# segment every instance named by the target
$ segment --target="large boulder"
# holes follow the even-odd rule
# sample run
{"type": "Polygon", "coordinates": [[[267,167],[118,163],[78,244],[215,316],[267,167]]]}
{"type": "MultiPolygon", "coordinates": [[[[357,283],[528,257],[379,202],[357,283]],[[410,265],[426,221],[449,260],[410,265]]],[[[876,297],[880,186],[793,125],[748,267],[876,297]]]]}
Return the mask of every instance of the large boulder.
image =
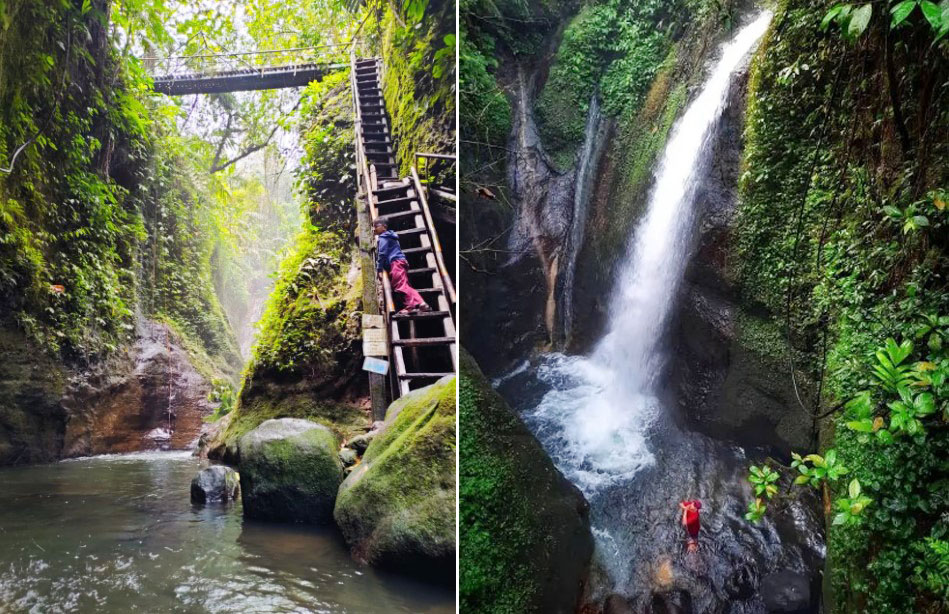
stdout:
{"type": "Polygon", "coordinates": [[[461,364],[460,399],[460,491],[461,533],[460,604],[462,610],[471,614],[505,612],[556,614],[574,612],[587,572],[594,545],[589,522],[589,507],[579,490],[558,471],[539,443],[489,384],[473,359],[463,350],[461,364]]]}
{"type": "Polygon", "coordinates": [[[240,491],[238,473],[231,468],[221,465],[215,465],[206,468],[199,472],[191,482],[191,502],[196,503],[209,503],[226,502],[236,499],[240,491]]]}
{"type": "Polygon", "coordinates": [[[810,581],[806,575],[791,571],[778,571],[770,574],[762,578],[760,591],[766,610],[770,614],[801,614],[811,611],[811,600],[810,581]]]}
{"type": "Polygon", "coordinates": [[[321,524],[330,522],[338,488],[342,480],[343,468],[339,458],[337,438],[328,427],[306,420],[293,418],[269,419],[242,437],[238,443],[240,461],[239,468],[244,513],[248,518],[321,524]]]}
{"type": "Polygon", "coordinates": [[[357,560],[381,567],[395,568],[422,577],[453,583],[456,551],[455,524],[456,377],[445,377],[434,384],[404,396],[389,407],[383,427],[374,433],[361,461],[340,487],[334,517],[357,560]]]}

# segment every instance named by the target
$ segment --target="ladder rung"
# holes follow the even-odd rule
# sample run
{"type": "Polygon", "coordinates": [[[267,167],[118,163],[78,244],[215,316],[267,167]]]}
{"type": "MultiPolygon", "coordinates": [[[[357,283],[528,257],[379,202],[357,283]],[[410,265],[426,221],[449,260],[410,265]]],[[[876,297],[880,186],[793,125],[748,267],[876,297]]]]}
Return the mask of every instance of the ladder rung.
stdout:
{"type": "Polygon", "coordinates": [[[427,232],[427,229],[423,227],[418,227],[420,228],[415,228],[395,231],[397,235],[416,234],[420,233],[427,232]]]}
{"type": "Polygon", "coordinates": [[[420,379],[435,378],[439,378],[450,375],[454,375],[454,372],[448,372],[440,373],[436,372],[434,373],[410,373],[400,374],[398,377],[403,380],[420,379]]]}
{"type": "Polygon", "coordinates": [[[403,197],[385,200],[381,200],[376,203],[376,207],[378,208],[391,205],[407,204],[417,200],[416,196],[407,196],[403,197]]]}
{"type": "Polygon", "coordinates": [[[411,211],[407,211],[399,212],[385,215],[381,215],[376,219],[383,220],[389,220],[412,216],[417,215],[422,215],[421,211],[411,211]]]}
{"type": "Polygon", "coordinates": [[[401,251],[405,254],[414,254],[428,252],[432,251],[432,247],[418,247],[414,248],[403,248],[401,251]]]}
{"type": "Polygon", "coordinates": [[[410,269],[407,270],[407,274],[433,273],[437,271],[437,269],[433,267],[422,267],[424,268],[410,269]]]}
{"type": "Polygon", "coordinates": [[[415,319],[438,318],[450,317],[450,312],[446,311],[432,311],[428,312],[422,312],[402,314],[395,313],[391,317],[395,320],[410,320],[415,319]]]}
{"type": "Polygon", "coordinates": [[[410,187],[408,183],[401,184],[403,185],[381,188],[372,191],[374,196],[378,196],[381,194],[389,194],[394,192],[406,190],[410,187]]]}
{"type": "Polygon", "coordinates": [[[430,337],[428,338],[398,339],[391,341],[393,345],[408,347],[421,346],[446,345],[450,345],[455,343],[455,337],[430,337]]]}

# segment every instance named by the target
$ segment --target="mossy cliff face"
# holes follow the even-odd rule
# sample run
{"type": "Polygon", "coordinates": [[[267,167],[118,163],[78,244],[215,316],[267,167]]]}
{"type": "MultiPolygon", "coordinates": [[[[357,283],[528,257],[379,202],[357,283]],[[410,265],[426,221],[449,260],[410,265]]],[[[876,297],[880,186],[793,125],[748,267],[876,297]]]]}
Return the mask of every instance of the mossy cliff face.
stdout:
{"type": "Polygon", "coordinates": [[[312,118],[303,135],[306,153],[300,176],[308,197],[306,222],[280,267],[277,281],[258,326],[259,331],[250,362],[246,368],[237,406],[228,417],[228,424],[211,443],[211,456],[235,460],[238,439],[267,419],[285,417],[304,418],[320,422],[345,439],[370,422],[359,398],[365,395],[365,375],[361,370],[361,339],[362,289],[354,232],[356,212],[352,167],[352,105],[347,74],[320,83],[308,114],[312,118]]]}
{"type": "Polygon", "coordinates": [[[742,299],[756,314],[770,314],[770,326],[747,327],[742,341],[764,353],[788,353],[789,338],[806,406],[815,414],[830,414],[822,424],[823,448],[832,446],[852,473],[829,493],[836,499],[844,497],[848,480],[856,477],[872,501],[859,524],[828,527],[828,568],[825,572],[825,610],[849,613],[941,612],[945,609],[946,583],[921,571],[939,565],[938,549],[945,546],[946,465],[947,434],[944,425],[934,425],[924,438],[904,437],[890,445],[864,440],[844,424],[853,418],[836,409],[863,389],[880,390],[871,373],[875,352],[889,337],[914,343],[910,360],[938,363],[946,358],[944,344],[929,341],[926,315],[949,313],[945,191],[949,176],[949,110],[933,96],[945,89],[946,45],[934,45],[930,27],[918,11],[899,29],[889,30],[890,15],[874,6],[873,21],[855,44],[843,41],[837,32],[823,33],[819,22],[831,4],[786,0],[775,10],[775,21],[755,60],[751,76],[739,208],[730,267],[741,288],[742,299]],[[906,225],[907,212],[927,218],[926,226],[906,225]]]}
{"type": "Polygon", "coordinates": [[[393,403],[387,410],[385,424],[369,445],[361,461],[340,487],[334,517],[357,560],[454,585],[456,545],[455,532],[456,377],[446,377],[435,384],[410,393],[393,403]]]}
{"type": "MultiPolygon", "coordinates": [[[[99,0],[81,5],[70,3],[7,2],[0,9],[0,165],[9,170],[0,174],[0,324],[4,337],[23,345],[16,360],[0,363],[0,397],[4,397],[2,437],[15,450],[0,462],[17,462],[58,457],[65,452],[61,441],[68,429],[86,429],[96,406],[73,407],[68,401],[99,385],[110,371],[133,372],[136,368],[136,346],[149,343],[146,333],[160,321],[174,329],[167,359],[178,353],[182,371],[199,372],[202,380],[232,378],[241,364],[233,337],[213,289],[209,263],[212,244],[193,238],[202,227],[201,203],[190,173],[185,171],[160,122],[152,114],[139,82],[126,74],[108,35],[109,1],[99,0]],[[19,388],[33,389],[43,388],[42,402],[34,403],[19,388]]],[[[190,380],[169,378],[159,384],[190,397],[199,386],[190,380]]],[[[115,435],[122,445],[152,445],[141,440],[147,431],[115,435]]],[[[130,408],[131,413],[158,411],[156,403],[150,408],[130,408]]],[[[158,397],[157,388],[142,390],[145,397],[158,397]]]]}
{"type": "Polygon", "coordinates": [[[412,15],[393,14],[391,5],[383,10],[377,19],[366,25],[366,29],[373,42],[373,52],[383,57],[384,67],[382,90],[391,123],[391,131],[396,144],[396,159],[400,166],[400,176],[409,176],[417,152],[455,154],[455,70],[454,2],[443,0],[430,0],[417,22],[412,15]]]}
{"type": "Polygon", "coordinates": [[[460,607],[465,612],[490,614],[543,613],[565,613],[575,612],[593,548],[588,516],[588,505],[579,491],[554,466],[537,441],[489,384],[471,356],[462,351],[459,409],[460,446],[460,607]]]}

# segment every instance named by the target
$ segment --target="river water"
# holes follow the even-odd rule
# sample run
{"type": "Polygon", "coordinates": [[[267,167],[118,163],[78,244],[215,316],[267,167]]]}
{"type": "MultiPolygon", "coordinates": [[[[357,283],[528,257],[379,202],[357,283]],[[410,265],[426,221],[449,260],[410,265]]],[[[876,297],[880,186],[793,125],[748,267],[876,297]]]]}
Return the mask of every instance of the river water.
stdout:
{"type": "Polygon", "coordinates": [[[355,564],[336,530],[244,521],[239,504],[199,506],[189,503],[190,479],[206,464],[184,452],[150,452],[68,460],[52,464],[0,469],[0,613],[195,613],[394,613],[447,614],[454,611],[453,592],[355,564]]]}

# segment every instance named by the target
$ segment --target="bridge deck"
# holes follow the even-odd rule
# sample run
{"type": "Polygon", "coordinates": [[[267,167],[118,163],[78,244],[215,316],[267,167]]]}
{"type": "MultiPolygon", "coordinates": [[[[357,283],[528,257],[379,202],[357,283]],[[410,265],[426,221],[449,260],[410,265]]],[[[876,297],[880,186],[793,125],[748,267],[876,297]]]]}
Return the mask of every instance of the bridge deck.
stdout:
{"type": "Polygon", "coordinates": [[[159,76],[154,79],[154,92],[170,95],[185,95],[286,88],[291,87],[302,87],[327,75],[348,68],[346,64],[298,64],[300,65],[277,66],[258,69],[251,69],[205,74],[196,73],[170,76],[159,76]]]}

